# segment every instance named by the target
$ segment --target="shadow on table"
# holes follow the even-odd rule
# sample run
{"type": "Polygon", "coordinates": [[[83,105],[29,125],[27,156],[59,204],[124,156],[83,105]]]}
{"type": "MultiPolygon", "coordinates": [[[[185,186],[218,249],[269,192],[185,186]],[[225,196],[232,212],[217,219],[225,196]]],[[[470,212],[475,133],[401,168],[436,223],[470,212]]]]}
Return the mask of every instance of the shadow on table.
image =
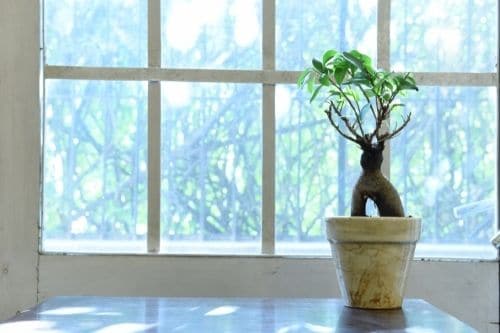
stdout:
{"type": "Polygon", "coordinates": [[[379,330],[397,331],[401,330],[402,332],[407,326],[407,319],[403,309],[379,310],[368,310],[345,307],[342,311],[338,320],[336,332],[371,332],[379,330]]]}

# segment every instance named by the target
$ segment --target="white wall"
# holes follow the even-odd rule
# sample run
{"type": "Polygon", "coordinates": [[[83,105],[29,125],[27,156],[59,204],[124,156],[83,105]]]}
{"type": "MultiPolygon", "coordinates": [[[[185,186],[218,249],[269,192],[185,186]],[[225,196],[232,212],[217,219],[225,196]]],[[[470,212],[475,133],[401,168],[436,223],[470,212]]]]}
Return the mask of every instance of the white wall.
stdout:
{"type": "MultiPolygon", "coordinates": [[[[85,295],[246,296],[323,297],[334,297],[339,295],[332,262],[326,259],[267,257],[130,256],[79,256],[37,255],[37,225],[39,201],[39,124],[38,87],[38,0],[0,0],[0,320],[52,295],[85,295]]],[[[498,321],[498,262],[459,262],[415,261],[409,278],[408,297],[422,298],[461,319],[482,332],[498,332],[498,326],[490,325],[489,321],[498,321]]]]}
{"type": "Polygon", "coordinates": [[[36,300],[37,236],[39,177],[39,133],[40,115],[38,97],[39,78],[38,74],[39,60],[38,54],[39,26],[37,1],[29,0],[0,0],[0,7],[0,318],[4,318],[18,310],[33,304],[36,300]]]}

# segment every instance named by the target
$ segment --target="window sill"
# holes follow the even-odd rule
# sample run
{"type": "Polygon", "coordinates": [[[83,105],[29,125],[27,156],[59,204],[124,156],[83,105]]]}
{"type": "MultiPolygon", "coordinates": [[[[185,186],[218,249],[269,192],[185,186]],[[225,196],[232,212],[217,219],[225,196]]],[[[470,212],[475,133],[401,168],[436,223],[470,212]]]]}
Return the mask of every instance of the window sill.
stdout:
{"type": "MultiPolygon", "coordinates": [[[[260,243],[254,242],[237,242],[223,241],[211,242],[181,241],[171,242],[166,246],[162,247],[159,253],[147,253],[145,241],[110,241],[88,240],[81,241],[69,240],[49,240],[44,242],[44,248],[39,252],[43,255],[115,255],[197,257],[275,257],[298,258],[330,258],[331,253],[327,242],[298,243],[294,242],[277,242],[276,247],[276,255],[270,255],[260,254],[260,243]]],[[[461,244],[439,244],[419,243],[415,252],[415,260],[478,261],[498,261],[498,253],[492,245],[461,244]]]]}

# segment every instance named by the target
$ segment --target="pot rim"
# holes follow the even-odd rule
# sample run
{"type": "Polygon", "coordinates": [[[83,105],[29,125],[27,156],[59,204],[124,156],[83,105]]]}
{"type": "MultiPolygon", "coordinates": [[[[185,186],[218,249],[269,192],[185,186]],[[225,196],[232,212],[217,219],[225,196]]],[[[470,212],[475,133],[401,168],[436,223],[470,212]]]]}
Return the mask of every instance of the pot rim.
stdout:
{"type": "Polygon", "coordinates": [[[420,237],[422,225],[420,218],[406,217],[333,217],[326,220],[327,238],[332,243],[372,242],[379,243],[414,243],[418,241],[420,237]]]}
{"type": "Polygon", "coordinates": [[[348,222],[362,222],[364,223],[372,221],[375,222],[381,222],[388,221],[386,222],[403,221],[414,221],[416,222],[421,221],[421,217],[407,216],[403,217],[383,216],[333,216],[331,217],[326,217],[325,221],[327,222],[331,221],[348,222]]]}

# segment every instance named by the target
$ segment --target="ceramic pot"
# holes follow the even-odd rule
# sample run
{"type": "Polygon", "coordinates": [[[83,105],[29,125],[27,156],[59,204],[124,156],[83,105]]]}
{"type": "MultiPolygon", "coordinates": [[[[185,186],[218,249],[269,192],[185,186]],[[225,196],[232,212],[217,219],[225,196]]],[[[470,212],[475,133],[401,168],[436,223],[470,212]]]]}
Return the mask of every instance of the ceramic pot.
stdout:
{"type": "Polygon", "coordinates": [[[336,264],[336,270],[341,292],[346,306],[358,308],[373,309],[389,309],[400,308],[402,304],[409,267],[414,254],[415,246],[420,236],[421,228],[421,222],[419,218],[383,217],[334,217],[327,219],[327,235],[336,264]]]}

